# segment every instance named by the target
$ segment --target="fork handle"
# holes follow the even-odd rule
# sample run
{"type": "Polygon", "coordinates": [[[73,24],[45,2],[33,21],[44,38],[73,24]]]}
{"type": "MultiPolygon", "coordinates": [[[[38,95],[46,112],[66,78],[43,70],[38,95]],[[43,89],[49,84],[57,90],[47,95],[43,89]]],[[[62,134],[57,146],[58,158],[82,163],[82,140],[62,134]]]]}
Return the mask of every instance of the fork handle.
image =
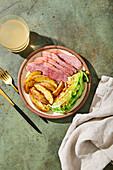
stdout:
{"type": "Polygon", "coordinates": [[[19,93],[18,89],[12,84],[11,86],[12,86],[17,93],[19,93]]]}

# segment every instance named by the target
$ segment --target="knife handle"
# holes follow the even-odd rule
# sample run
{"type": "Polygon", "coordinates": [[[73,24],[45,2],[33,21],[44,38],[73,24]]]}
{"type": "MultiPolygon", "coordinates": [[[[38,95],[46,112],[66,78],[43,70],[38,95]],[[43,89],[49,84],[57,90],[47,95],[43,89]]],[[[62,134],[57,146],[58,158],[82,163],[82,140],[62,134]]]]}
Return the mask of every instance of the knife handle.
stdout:
{"type": "Polygon", "coordinates": [[[21,116],[34,128],[37,132],[42,134],[42,133],[38,128],[26,114],[13,102],[11,100],[3,91],[0,87],[0,94],[4,96],[13,106],[18,112],[18,114],[19,112],[21,116]]]}
{"type": "Polygon", "coordinates": [[[5,94],[1,88],[0,89],[0,94],[3,96],[14,106],[14,104],[9,97],[5,94]]]}
{"type": "Polygon", "coordinates": [[[42,133],[38,128],[26,114],[15,104],[14,103],[14,108],[19,112],[17,113],[21,113],[20,114],[32,127],[38,132],[42,134],[42,133]]]}

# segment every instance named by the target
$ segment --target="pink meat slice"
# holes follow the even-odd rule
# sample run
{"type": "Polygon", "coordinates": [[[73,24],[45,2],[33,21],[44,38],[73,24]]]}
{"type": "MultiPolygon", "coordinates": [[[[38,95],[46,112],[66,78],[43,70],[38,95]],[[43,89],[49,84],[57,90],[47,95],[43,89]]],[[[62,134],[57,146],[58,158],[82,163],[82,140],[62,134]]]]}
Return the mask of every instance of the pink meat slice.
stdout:
{"type": "Polygon", "coordinates": [[[73,71],[69,69],[68,68],[63,66],[59,64],[54,60],[52,58],[46,57],[37,57],[33,60],[36,61],[43,60],[50,63],[51,64],[61,70],[65,72],[69,73],[70,76],[73,75],[73,71]]]}
{"type": "Polygon", "coordinates": [[[39,61],[28,63],[27,67],[26,65],[26,70],[31,72],[36,71],[40,71],[44,74],[42,75],[46,75],[51,78],[57,81],[58,82],[60,82],[62,80],[64,82],[65,82],[69,79],[67,79],[69,75],[68,73],[63,72],[63,71],[58,69],[51,64],[42,60],[39,60],[39,61]]]}
{"type": "Polygon", "coordinates": [[[75,73],[76,73],[76,70],[73,66],[62,60],[54,53],[49,51],[42,51],[42,56],[45,56],[53,59],[61,65],[65,67],[66,67],[71,70],[75,73]]]}
{"type": "MultiPolygon", "coordinates": [[[[77,69],[81,69],[82,64],[80,60],[75,56],[73,55],[74,56],[68,55],[59,50],[53,50],[50,52],[53,52],[66,62],[70,64],[76,68],[77,69]]],[[[78,55],[77,53],[76,55],[78,55]]]]}

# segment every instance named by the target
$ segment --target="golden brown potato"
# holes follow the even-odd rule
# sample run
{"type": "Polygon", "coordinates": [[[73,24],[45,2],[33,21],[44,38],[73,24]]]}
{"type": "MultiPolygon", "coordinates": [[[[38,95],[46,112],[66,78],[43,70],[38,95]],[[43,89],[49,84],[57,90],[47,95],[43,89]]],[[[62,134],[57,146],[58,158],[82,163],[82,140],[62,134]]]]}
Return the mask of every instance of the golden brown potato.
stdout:
{"type": "Polygon", "coordinates": [[[64,87],[64,83],[65,82],[61,81],[58,86],[56,90],[54,91],[52,92],[54,93],[52,93],[54,97],[58,96],[61,91],[62,91],[64,87]]]}
{"type": "Polygon", "coordinates": [[[35,83],[35,82],[36,81],[32,80],[30,81],[29,81],[25,84],[24,85],[25,92],[28,94],[30,90],[31,86],[32,88],[35,83]]]}
{"type": "Polygon", "coordinates": [[[42,83],[38,83],[41,85],[47,89],[47,90],[54,91],[56,90],[56,87],[50,83],[46,82],[40,82],[42,83]]]}
{"type": "Polygon", "coordinates": [[[31,73],[30,73],[27,77],[24,82],[24,85],[26,85],[26,83],[30,81],[30,79],[31,81],[33,77],[37,75],[41,75],[41,72],[39,71],[35,71],[31,73]]]}
{"type": "Polygon", "coordinates": [[[42,111],[46,111],[44,112],[49,111],[49,107],[46,105],[42,103],[38,100],[35,98],[34,97],[31,93],[30,91],[29,96],[30,94],[30,98],[32,102],[38,110],[42,111]]]}
{"type": "Polygon", "coordinates": [[[44,104],[48,104],[48,102],[46,98],[45,98],[43,94],[42,94],[38,91],[34,88],[36,87],[32,87],[30,90],[31,93],[34,97],[35,98],[44,104]]]}
{"type": "Polygon", "coordinates": [[[45,98],[47,99],[50,104],[53,104],[53,99],[54,101],[52,93],[44,87],[39,84],[34,84],[34,87],[43,94],[44,94],[45,98]]]}
{"type": "Polygon", "coordinates": [[[55,99],[55,103],[57,102],[61,103],[60,102],[63,98],[64,100],[67,99],[68,95],[69,97],[69,92],[67,91],[62,91],[55,99]]]}
{"type": "Polygon", "coordinates": [[[34,76],[33,79],[35,81],[39,83],[42,82],[46,82],[51,84],[57,88],[57,83],[52,79],[47,76],[43,75],[36,75],[38,76],[34,76]]]}

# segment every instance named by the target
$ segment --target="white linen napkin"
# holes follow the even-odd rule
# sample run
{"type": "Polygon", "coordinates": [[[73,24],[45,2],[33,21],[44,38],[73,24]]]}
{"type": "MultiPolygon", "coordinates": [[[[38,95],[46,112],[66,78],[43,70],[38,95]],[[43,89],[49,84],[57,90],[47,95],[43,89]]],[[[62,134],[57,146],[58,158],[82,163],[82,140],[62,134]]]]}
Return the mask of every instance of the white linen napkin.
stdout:
{"type": "Polygon", "coordinates": [[[101,81],[100,81],[97,89],[90,109],[90,113],[84,114],[77,114],[74,118],[63,140],[59,150],[59,155],[61,163],[62,169],[63,170],[101,170],[111,161],[113,161],[113,78],[105,76],[102,76],[101,81]]]}

